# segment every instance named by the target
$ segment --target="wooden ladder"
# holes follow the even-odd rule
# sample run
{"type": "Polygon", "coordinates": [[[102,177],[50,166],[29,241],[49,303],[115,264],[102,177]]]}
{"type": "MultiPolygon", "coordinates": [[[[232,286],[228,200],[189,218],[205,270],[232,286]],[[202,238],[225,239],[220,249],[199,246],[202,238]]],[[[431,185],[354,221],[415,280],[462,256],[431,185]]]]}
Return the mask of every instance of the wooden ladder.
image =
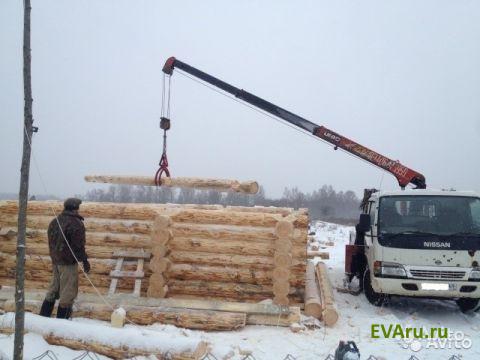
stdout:
{"type": "Polygon", "coordinates": [[[113,252],[113,258],[117,259],[115,270],[110,271],[111,282],[109,290],[108,295],[114,295],[116,290],[119,278],[135,278],[135,283],[133,292],[133,296],[140,296],[142,280],[144,277],[144,271],[143,271],[145,259],[150,259],[151,253],[145,251],[143,249],[139,250],[118,250],[113,252]],[[136,271],[121,271],[125,259],[137,259],[137,267],[136,271]]]}

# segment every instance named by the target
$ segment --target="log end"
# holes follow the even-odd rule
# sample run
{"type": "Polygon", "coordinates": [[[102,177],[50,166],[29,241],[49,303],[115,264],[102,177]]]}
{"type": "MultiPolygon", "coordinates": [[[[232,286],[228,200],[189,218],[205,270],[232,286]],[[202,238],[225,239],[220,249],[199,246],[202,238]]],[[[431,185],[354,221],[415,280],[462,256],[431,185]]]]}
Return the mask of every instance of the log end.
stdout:
{"type": "Polygon", "coordinates": [[[322,308],[319,302],[315,301],[306,301],[305,303],[304,312],[307,316],[311,316],[317,319],[321,319],[322,317],[322,308]]]}
{"type": "Polygon", "coordinates": [[[289,238],[293,235],[294,227],[293,223],[289,221],[284,220],[280,220],[276,225],[275,232],[278,238],[289,238]]]}
{"type": "Polygon", "coordinates": [[[325,324],[325,325],[330,327],[334,325],[335,325],[338,320],[338,314],[334,307],[326,307],[322,312],[322,319],[325,324]]]}

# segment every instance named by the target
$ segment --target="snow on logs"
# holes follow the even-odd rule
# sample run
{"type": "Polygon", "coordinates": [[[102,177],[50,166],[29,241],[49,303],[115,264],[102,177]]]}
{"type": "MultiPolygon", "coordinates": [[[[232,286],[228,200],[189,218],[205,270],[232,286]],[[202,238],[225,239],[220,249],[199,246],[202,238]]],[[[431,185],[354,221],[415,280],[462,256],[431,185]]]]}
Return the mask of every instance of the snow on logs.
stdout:
{"type": "MultiPolygon", "coordinates": [[[[161,186],[172,187],[192,188],[197,189],[207,189],[221,191],[230,191],[249,194],[256,194],[259,188],[258,183],[254,181],[248,181],[240,182],[236,180],[199,178],[183,177],[172,178],[168,177],[163,177],[161,180],[161,186]]],[[[90,176],[85,176],[85,181],[89,182],[104,183],[130,185],[151,186],[156,186],[155,182],[153,177],[145,176],[121,176],[99,175],[92,175],[90,176]]]]}
{"type": "MultiPolygon", "coordinates": [[[[87,244],[86,248],[92,265],[89,277],[102,293],[107,294],[111,279],[108,275],[115,269],[114,251],[144,250],[152,253],[152,258],[145,261],[145,279],[142,283],[141,295],[150,297],[199,298],[218,300],[256,302],[272,298],[279,304],[289,304],[302,303],[305,283],[306,252],[308,217],[306,210],[269,207],[225,207],[218,205],[139,204],[95,203],[85,202],[81,205],[80,214],[85,217],[87,244]]],[[[31,289],[35,288],[42,289],[47,286],[51,275],[47,236],[46,230],[55,213],[59,214],[64,206],[59,201],[30,201],[28,205],[27,230],[26,286],[31,289]]],[[[0,284],[10,284],[14,278],[18,203],[14,201],[0,201],[0,284]]],[[[117,292],[132,292],[135,279],[123,278],[118,281],[117,292]]],[[[82,274],[80,280],[80,290],[84,292],[94,292],[82,274]]],[[[135,271],[136,262],[125,259],[122,271],[135,271]]]]}
{"type": "MultiPolygon", "coordinates": [[[[96,324],[72,322],[66,320],[52,319],[29,313],[25,313],[25,331],[40,334],[49,344],[64,346],[78,350],[86,350],[107,356],[114,359],[124,359],[139,356],[148,356],[153,355],[159,358],[184,359],[203,359],[208,350],[208,344],[198,339],[183,336],[173,333],[126,328],[119,329],[96,324]]],[[[0,315],[0,331],[14,331],[14,323],[15,313],[10,312],[0,315]]]]}

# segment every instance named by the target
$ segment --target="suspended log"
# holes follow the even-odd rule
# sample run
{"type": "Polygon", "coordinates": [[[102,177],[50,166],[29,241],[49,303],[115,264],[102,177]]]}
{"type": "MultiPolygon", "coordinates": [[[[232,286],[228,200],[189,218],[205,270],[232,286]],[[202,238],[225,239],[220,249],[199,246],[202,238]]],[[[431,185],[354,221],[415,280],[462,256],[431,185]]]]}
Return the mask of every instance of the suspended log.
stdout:
{"type": "MultiPolygon", "coordinates": [[[[251,194],[256,194],[259,188],[257,182],[251,181],[240,182],[236,180],[217,179],[197,178],[181,177],[177,178],[163,177],[161,180],[161,186],[172,187],[178,187],[200,189],[210,189],[220,191],[230,191],[251,194]]],[[[129,185],[152,186],[156,186],[155,182],[153,177],[141,176],[120,176],[98,175],[93,175],[91,176],[85,176],[85,181],[89,182],[104,183],[129,185]]]]}
{"type": "Polygon", "coordinates": [[[338,313],[334,302],[334,298],[332,289],[330,281],[328,277],[328,272],[325,263],[319,262],[315,268],[317,282],[320,292],[320,296],[322,308],[322,319],[324,323],[328,326],[333,326],[337,322],[338,318],[338,313]]]}
{"type": "MultiPolygon", "coordinates": [[[[25,317],[25,331],[41,334],[49,344],[64,346],[78,350],[87,350],[116,359],[123,359],[138,356],[158,355],[162,359],[167,352],[172,359],[200,359],[205,356],[207,349],[206,343],[188,338],[174,338],[160,332],[152,332],[139,334],[100,325],[83,323],[80,328],[73,322],[42,317],[28,312],[25,317]],[[115,338],[115,345],[104,336],[100,336],[106,331],[115,338]]],[[[0,316],[0,329],[13,329],[15,313],[7,313],[0,316]]]]}
{"type": "Polygon", "coordinates": [[[315,266],[313,262],[309,261],[307,264],[306,276],[305,293],[305,315],[312,316],[320,320],[322,316],[322,306],[315,273],[315,266]]]}

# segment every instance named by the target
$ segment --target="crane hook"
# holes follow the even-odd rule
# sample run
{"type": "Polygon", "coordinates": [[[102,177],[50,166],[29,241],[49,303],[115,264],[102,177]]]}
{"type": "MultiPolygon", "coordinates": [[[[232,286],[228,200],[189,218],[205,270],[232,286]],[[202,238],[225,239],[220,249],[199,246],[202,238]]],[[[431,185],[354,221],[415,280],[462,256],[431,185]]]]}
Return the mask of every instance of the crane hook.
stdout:
{"type": "Polygon", "coordinates": [[[170,177],[170,172],[168,168],[167,149],[167,130],[169,130],[171,125],[169,119],[165,117],[161,117],[160,128],[164,130],[163,137],[163,150],[162,155],[159,162],[159,168],[156,173],[154,181],[156,186],[161,186],[161,179],[163,174],[168,177],[170,177]]]}

